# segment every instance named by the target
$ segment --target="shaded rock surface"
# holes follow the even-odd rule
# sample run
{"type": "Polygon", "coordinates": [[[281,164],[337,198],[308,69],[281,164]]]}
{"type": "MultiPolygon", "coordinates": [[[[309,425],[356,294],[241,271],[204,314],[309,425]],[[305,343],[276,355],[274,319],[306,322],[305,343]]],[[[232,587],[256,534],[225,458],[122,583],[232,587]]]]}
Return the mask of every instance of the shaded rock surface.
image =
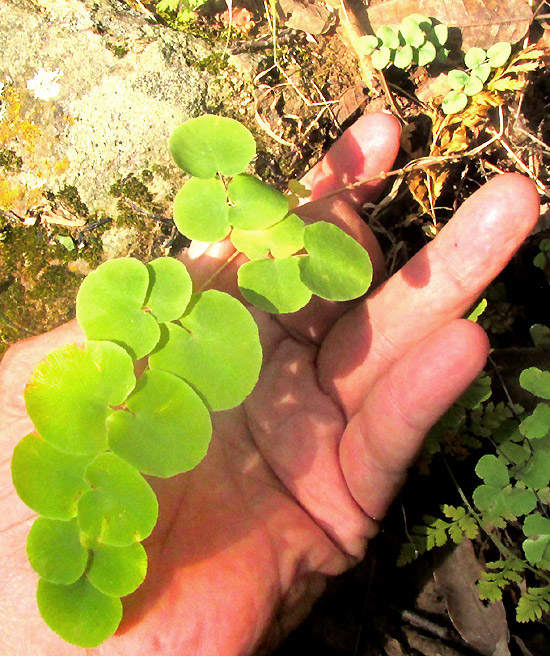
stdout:
{"type": "Polygon", "coordinates": [[[211,92],[208,74],[192,66],[208,54],[207,44],[191,36],[168,29],[152,21],[147,15],[118,0],[104,0],[100,3],[83,0],[38,0],[30,2],[0,0],[0,82],[2,86],[2,104],[0,108],[0,151],[9,152],[14,162],[3,174],[0,183],[0,205],[22,213],[37,203],[44,190],[54,191],[68,185],[75,186],[90,211],[101,209],[109,212],[114,201],[108,190],[114,181],[131,172],[171,164],[166,143],[172,130],[183,121],[205,112],[211,92]]]}

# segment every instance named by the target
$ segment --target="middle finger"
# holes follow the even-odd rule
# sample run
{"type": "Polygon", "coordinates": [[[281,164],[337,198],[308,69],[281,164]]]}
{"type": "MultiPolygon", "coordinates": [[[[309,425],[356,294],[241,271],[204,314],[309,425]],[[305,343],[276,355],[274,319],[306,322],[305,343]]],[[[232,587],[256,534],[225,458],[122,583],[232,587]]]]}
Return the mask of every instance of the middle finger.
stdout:
{"type": "Polygon", "coordinates": [[[516,174],[505,174],[489,182],[464,203],[455,216],[434,240],[426,246],[368,299],[346,314],[335,326],[323,344],[319,358],[321,384],[342,406],[349,418],[357,412],[373,382],[413,345],[441,326],[463,315],[491,281],[505,266],[534,226],[539,214],[539,199],[535,187],[528,179],[516,174]]]}

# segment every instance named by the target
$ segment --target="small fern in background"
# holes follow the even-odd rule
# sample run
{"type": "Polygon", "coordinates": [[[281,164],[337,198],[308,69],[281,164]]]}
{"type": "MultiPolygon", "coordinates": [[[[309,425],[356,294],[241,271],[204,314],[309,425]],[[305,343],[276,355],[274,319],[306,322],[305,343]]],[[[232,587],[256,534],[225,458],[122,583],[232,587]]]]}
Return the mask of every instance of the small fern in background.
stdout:
{"type": "MultiPolygon", "coordinates": [[[[532,410],[526,411],[520,406],[491,402],[491,379],[483,374],[435,426],[427,440],[428,454],[423,463],[425,469],[436,452],[466,455],[490,442],[494,449],[494,453],[485,453],[477,461],[475,472],[482,482],[473,490],[471,503],[459,487],[465,505],[457,507],[442,505],[442,517],[425,516],[422,524],[413,526],[407,534],[408,541],[402,545],[398,566],[410,563],[423,553],[451,542],[457,544],[466,538],[473,539],[484,533],[499,553],[501,558],[486,563],[486,570],[477,582],[480,598],[493,602],[502,600],[503,592],[511,585],[522,591],[516,610],[517,622],[537,621],[550,607],[550,520],[548,511],[550,499],[550,373],[531,366],[522,372],[519,379],[520,386],[535,397],[532,410]]],[[[530,332],[536,345],[542,345],[550,331],[545,326],[535,325],[530,332]]]]}
{"type": "Polygon", "coordinates": [[[397,563],[400,567],[410,563],[424,553],[434,548],[443,546],[450,541],[458,545],[464,538],[475,539],[479,534],[479,526],[474,517],[470,515],[466,508],[444,505],[440,508],[443,514],[449,521],[431,516],[423,517],[424,524],[413,526],[408,536],[409,541],[403,544],[397,563]]]}

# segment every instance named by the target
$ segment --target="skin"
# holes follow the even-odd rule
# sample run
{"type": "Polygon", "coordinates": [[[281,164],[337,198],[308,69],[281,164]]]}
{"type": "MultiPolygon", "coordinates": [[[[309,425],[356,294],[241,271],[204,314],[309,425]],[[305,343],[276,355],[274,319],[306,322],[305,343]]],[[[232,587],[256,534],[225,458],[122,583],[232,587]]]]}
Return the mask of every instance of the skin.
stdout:
{"type": "MultiPolygon", "coordinates": [[[[312,190],[312,202],[301,209],[302,215],[335,222],[367,246],[375,267],[375,286],[367,299],[351,305],[316,301],[296,315],[275,317],[255,311],[266,356],[258,386],[242,407],[214,415],[214,435],[208,455],[193,472],[165,480],[152,479],[161,507],[158,526],[145,544],[150,558],[147,580],[125,603],[124,619],[116,635],[88,654],[107,656],[146,654],[150,656],[233,656],[267,652],[305,617],[324,588],[326,577],[340,574],[364,556],[365,550],[431,426],[473,380],[485,363],[489,343],[480,326],[460,318],[507,262],[531,230],[538,217],[538,197],[532,183],[515,173],[499,176],[477,191],[461,208],[441,233],[389,280],[384,280],[383,259],[374,237],[357,216],[362,203],[376,199],[381,185],[373,184],[325,201],[322,196],[350,182],[390,169],[398,148],[399,126],[391,116],[381,114],[362,117],[303,180],[312,190]]],[[[11,347],[0,365],[0,446],[4,453],[0,466],[0,642],[4,656],[66,656],[86,653],[60,640],[39,618],[34,599],[37,579],[25,557],[25,539],[35,515],[18,500],[11,483],[10,460],[14,445],[33,428],[24,410],[23,389],[34,366],[52,350],[83,338],[74,322],[11,347]]],[[[232,251],[225,242],[208,248],[195,243],[183,257],[197,283],[207,280],[232,251]]],[[[234,292],[234,270],[228,266],[216,280],[216,287],[234,292]]]]}

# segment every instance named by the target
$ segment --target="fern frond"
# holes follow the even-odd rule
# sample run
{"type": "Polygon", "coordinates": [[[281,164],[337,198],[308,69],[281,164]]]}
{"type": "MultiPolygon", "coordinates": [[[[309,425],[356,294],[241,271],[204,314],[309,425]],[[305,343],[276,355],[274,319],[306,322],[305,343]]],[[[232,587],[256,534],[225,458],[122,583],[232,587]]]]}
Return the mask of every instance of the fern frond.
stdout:
{"type": "Polygon", "coordinates": [[[449,537],[454,543],[458,544],[466,537],[470,539],[476,538],[479,534],[479,527],[475,518],[463,506],[455,507],[448,505],[443,505],[442,510],[443,514],[448,518],[452,520],[447,529],[449,537]]]}
{"type": "Polygon", "coordinates": [[[426,547],[428,551],[435,547],[440,547],[446,544],[448,537],[447,531],[450,525],[442,519],[438,518],[433,521],[427,526],[426,539],[426,547]]]}
{"type": "Polygon", "coordinates": [[[397,561],[397,567],[402,567],[415,561],[421,554],[425,552],[425,543],[423,546],[417,545],[412,541],[401,544],[401,549],[397,561]]]}
{"type": "Polygon", "coordinates": [[[550,585],[537,588],[532,588],[524,592],[519,601],[516,612],[516,618],[518,622],[525,622],[534,621],[541,618],[542,614],[550,609],[550,585]]]}
{"type": "Polygon", "coordinates": [[[483,577],[477,583],[479,598],[482,600],[487,600],[491,602],[501,601],[503,594],[503,587],[501,584],[500,580],[496,580],[483,577]]]}
{"type": "Polygon", "coordinates": [[[524,577],[520,574],[525,568],[525,562],[519,558],[511,557],[506,560],[499,560],[486,563],[486,567],[488,571],[483,572],[477,584],[480,599],[485,599],[492,602],[501,600],[502,596],[503,590],[513,583],[518,583],[522,581],[524,577]]]}

